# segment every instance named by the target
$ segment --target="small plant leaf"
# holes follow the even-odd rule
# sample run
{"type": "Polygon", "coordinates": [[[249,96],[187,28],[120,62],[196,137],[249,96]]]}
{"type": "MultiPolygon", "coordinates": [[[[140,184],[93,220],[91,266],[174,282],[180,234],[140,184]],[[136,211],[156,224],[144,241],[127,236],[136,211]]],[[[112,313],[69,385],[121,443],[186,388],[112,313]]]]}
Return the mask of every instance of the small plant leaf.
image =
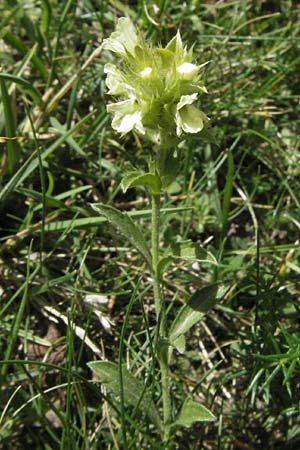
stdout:
{"type": "Polygon", "coordinates": [[[170,336],[169,334],[170,343],[176,347],[176,339],[185,333],[196,323],[203,318],[206,313],[215,306],[215,305],[225,294],[228,288],[223,286],[212,285],[210,286],[206,286],[198,290],[192,295],[187,304],[182,307],[175,318],[170,328],[170,336]]]}
{"type": "Polygon", "coordinates": [[[197,261],[206,262],[217,265],[218,263],[215,257],[209,252],[205,249],[202,248],[197,244],[190,240],[184,240],[173,244],[168,249],[165,255],[160,260],[157,266],[157,270],[159,278],[161,278],[165,270],[170,263],[177,260],[191,262],[197,261]]]}
{"type": "Polygon", "coordinates": [[[14,138],[16,137],[17,131],[16,133],[15,118],[13,112],[12,102],[5,82],[0,72],[0,85],[1,101],[3,106],[3,110],[5,123],[6,137],[8,138],[6,142],[8,161],[8,168],[10,173],[12,173],[17,165],[19,161],[20,155],[20,150],[18,142],[14,138]]]}
{"type": "Polygon", "coordinates": [[[208,250],[203,248],[198,244],[190,240],[184,240],[177,242],[172,245],[172,252],[174,259],[178,259],[188,261],[203,261],[210,262],[217,265],[217,261],[215,257],[208,250]]]}
{"type": "Polygon", "coordinates": [[[143,234],[139,228],[135,224],[128,214],[120,211],[110,206],[102,204],[91,204],[92,208],[97,212],[104,216],[110,223],[122,233],[141,254],[144,258],[148,264],[151,269],[152,266],[151,255],[147,245],[143,234]]]}
{"type": "Polygon", "coordinates": [[[186,344],[186,340],[184,336],[185,335],[181,335],[172,340],[172,346],[176,348],[178,352],[182,354],[185,352],[186,344]]]}
{"type": "Polygon", "coordinates": [[[191,427],[194,422],[207,422],[216,420],[216,418],[206,407],[195,401],[190,398],[187,398],[184,403],[175,421],[174,426],[183,426],[188,428],[191,427]]]}
{"type": "MultiPolygon", "coordinates": [[[[145,386],[128,371],[123,365],[122,367],[123,394],[125,404],[130,405],[145,413],[156,427],[161,431],[162,429],[162,425],[160,417],[155,405],[150,396],[145,390],[145,386]]],[[[89,362],[88,365],[93,372],[95,373],[99,380],[109,391],[116,396],[120,396],[120,373],[118,364],[112,362],[102,361],[97,361],[95,362],[89,362]]]]}
{"type": "Polygon", "coordinates": [[[133,171],[126,174],[121,183],[121,187],[124,193],[130,188],[138,186],[146,187],[146,186],[150,188],[153,194],[159,194],[161,190],[161,184],[160,179],[157,175],[150,173],[142,173],[138,171],[133,171]]]}

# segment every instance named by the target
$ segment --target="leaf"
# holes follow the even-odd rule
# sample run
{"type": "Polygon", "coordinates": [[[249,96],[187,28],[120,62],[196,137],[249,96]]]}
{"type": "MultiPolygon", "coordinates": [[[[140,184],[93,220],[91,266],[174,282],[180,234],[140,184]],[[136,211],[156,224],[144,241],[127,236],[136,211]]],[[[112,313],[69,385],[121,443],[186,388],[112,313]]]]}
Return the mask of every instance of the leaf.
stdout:
{"type": "Polygon", "coordinates": [[[186,341],[184,335],[179,335],[179,336],[175,338],[172,342],[172,346],[174,346],[177,350],[179,353],[183,354],[185,351],[186,345],[186,341]]]}
{"type": "Polygon", "coordinates": [[[128,188],[139,186],[143,187],[148,186],[151,190],[153,194],[159,194],[161,191],[161,184],[160,180],[158,176],[151,173],[142,173],[138,171],[133,171],[126,174],[121,183],[121,186],[124,193],[128,190],[128,188]]]}
{"type": "Polygon", "coordinates": [[[195,401],[190,398],[187,398],[184,403],[175,421],[174,426],[183,426],[188,428],[191,427],[194,422],[207,422],[216,420],[216,418],[206,407],[195,401]]]}
{"type": "Polygon", "coordinates": [[[164,271],[171,261],[174,259],[172,255],[168,255],[160,259],[160,261],[158,262],[156,270],[157,270],[157,275],[159,279],[162,277],[164,271]]]}
{"type": "Polygon", "coordinates": [[[131,243],[142,255],[148,264],[151,269],[152,266],[152,260],[151,255],[145,240],[143,234],[139,228],[135,224],[132,220],[127,213],[124,213],[110,206],[101,204],[91,204],[92,208],[97,212],[101,214],[106,217],[108,221],[124,235],[131,243]]]}
{"type": "Polygon", "coordinates": [[[201,288],[192,295],[187,304],[182,307],[171,325],[169,338],[171,344],[175,346],[176,339],[185,333],[196,323],[203,318],[206,313],[215,306],[215,305],[224,295],[229,288],[222,286],[212,285],[201,288]]]}
{"type": "Polygon", "coordinates": [[[190,240],[182,240],[184,241],[177,242],[172,245],[172,251],[174,256],[180,258],[180,259],[193,260],[200,259],[199,246],[192,241],[190,240]]]}
{"type": "Polygon", "coordinates": [[[177,242],[172,245],[172,252],[174,259],[179,259],[187,261],[203,261],[212,263],[217,265],[218,263],[216,259],[213,254],[206,249],[204,249],[198,244],[189,239],[188,240],[184,240],[177,242]]]}
{"type": "Polygon", "coordinates": [[[162,257],[158,263],[157,268],[157,272],[160,279],[169,264],[173,261],[179,260],[183,261],[192,262],[196,261],[207,262],[217,265],[218,263],[213,254],[205,249],[204,249],[197,244],[190,240],[186,240],[177,242],[167,249],[165,256],[162,257]]]}
{"type": "Polygon", "coordinates": [[[8,138],[6,143],[8,160],[8,164],[9,172],[12,173],[15,167],[18,163],[20,155],[20,150],[18,142],[13,139],[16,137],[16,133],[15,118],[13,112],[12,103],[4,80],[0,72],[0,85],[1,99],[2,103],[5,122],[5,127],[7,138],[8,138]]]}
{"type": "MultiPolygon", "coordinates": [[[[45,224],[45,232],[54,232],[62,230],[77,228],[88,228],[98,226],[106,222],[108,218],[104,217],[87,217],[83,218],[73,218],[73,219],[50,222],[45,224]]],[[[129,217],[147,218],[151,217],[151,209],[142,210],[132,211],[128,212],[129,217]]],[[[183,208],[162,208],[161,211],[162,214],[177,214],[184,211],[194,209],[189,207],[183,208]]],[[[0,194],[0,204],[1,202],[1,192],[0,194]]]]}
{"type": "MultiPolygon", "coordinates": [[[[162,427],[160,416],[150,396],[147,392],[145,394],[145,386],[137,379],[123,366],[122,369],[123,393],[124,397],[124,402],[137,408],[142,412],[146,413],[149,418],[157,428],[161,431],[162,427]]],[[[89,362],[88,365],[92,371],[93,370],[103,385],[116,396],[120,396],[120,378],[119,367],[117,363],[102,361],[98,361],[94,362],[89,362]]]]}
{"type": "Polygon", "coordinates": [[[37,105],[41,102],[41,97],[42,99],[40,92],[34,87],[32,83],[20,77],[7,73],[2,72],[1,74],[0,72],[0,81],[4,80],[9,81],[13,83],[16,83],[16,86],[22,90],[22,88],[29,94],[37,105]]]}

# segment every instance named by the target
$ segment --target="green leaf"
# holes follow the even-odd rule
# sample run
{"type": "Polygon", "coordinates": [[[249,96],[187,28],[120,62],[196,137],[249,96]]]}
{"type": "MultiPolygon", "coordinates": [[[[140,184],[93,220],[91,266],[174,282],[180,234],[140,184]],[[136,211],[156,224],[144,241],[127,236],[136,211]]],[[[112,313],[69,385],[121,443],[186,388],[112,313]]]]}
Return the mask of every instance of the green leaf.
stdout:
{"type": "Polygon", "coordinates": [[[200,250],[199,245],[195,244],[193,241],[189,240],[183,240],[172,245],[172,251],[174,256],[179,258],[182,259],[193,260],[200,259],[201,253],[200,255],[200,250]]]}
{"type": "Polygon", "coordinates": [[[178,352],[182,354],[185,352],[186,346],[186,341],[184,335],[179,335],[179,336],[172,340],[172,344],[171,345],[176,348],[178,352]]]}
{"type": "MultiPolygon", "coordinates": [[[[160,431],[162,430],[162,426],[159,414],[149,394],[145,390],[145,386],[137,379],[123,366],[122,369],[123,393],[124,397],[124,401],[127,405],[131,405],[146,413],[149,418],[160,431]]],[[[112,362],[100,361],[95,362],[89,362],[88,365],[93,372],[97,375],[102,384],[116,396],[120,396],[120,373],[118,364],[112,362]]]]}
{"type": "MultiPolygon", "coordinates": [[[[101,225],[107,221],[107,217],[101,216],[103,217],[95,217],[75,218],[67,220],[56,221],[45,224],[45,232],[55,232],[63,230],[71,229],[76,228],[89,228],[101,225]]],[[[127,213],[131,217],[142,218],[146,219],[150,217],[152,212],[150,208],[145,210],[134,210],[127,213]]],[[[161,211],[162,214],[178,214],[184,211],[194,209],[190,207],[182,208],[175,207],[177,208],[162,208],[161,211]]],[[[0,205],[1,203],[1,192],[0,194],[0,205]]]]}
{"type": "Polygon", "coordinates": [[[211,285],[202,288],[196,291],[189,300],[186,305],[183,306],[175,318],[170,328],[170,333],[169,337],[171,345],[175,346],[176,340],[179,336],[184,334],[195,324],[204,317],[207,312],[214,307],[217,302],[222,298],[228,289],[229,288],[223,286],[211,285]]]}
{"type": "Polygon", "coordinates": [[[158,262],[156,270],[157,270],[157,274],[160,280],[161,276],[162,278],[163,273],[166,268],[170,263],[174,259],[172,255],[168,255],[160,259],[160,261],[158,262]]]}
{"type": "Polygon", "coordinates": [[[0,72],[0,77],[1,81],[4,80],[14,83],[16,83],[16,86],[20,88],[20,90],[24,89],[32,98],[37,105],[40,103],[42,98],[40,92],[28,81],[20,77],[7,73],[2,72],[1,74],[0,72]]]}
{"type": "Polygon", "coordinates": [[[9,172],[12,173],[15,167],[18,163],[20,155],[20,151],[19,144],[13,139],[16,137],[17,131],[16,133],[15,118],[13,112],[12,104],[11,99],[8,92],[6,84],[0,72],[0,84],[1,100],[3,105],[3,109],[5,122],[5,128],[6,134],[8,138],[6,145],[7,146],[8,164],[9,172]]]}
{"type": "Polygon", "coordinates": [[[141,254],[144,258],[148,264],[151,269],[152,267],[152,260],[151,255],[145,240],[143,234],[139,228],[135,224],[132,220],[127,213],[124,213],[110,206],[101,204],[91,204],[92,208],[97,212],[106,217],[109,222],[122,233],[141,254]]]}
{"type": "Polygon", "coordinates": [[[172,253],[174,259],[179,259],[187,261],[203,261],[210,262],[217,265],[217,261],[213,254],[206,249],[203,249],[199,244],[195,243],[191,240],[183,240],[172,245],[172,253]]]}
{"type": "Polygon", "coordinates": [[[139,186],[145,187],[146,186],[150,188],[153,194],[159,194],[161,191],[161,184],[160,180],[158,176],[151,173],[142,173],[138,171],[133,171],[126,174],[121,183],[121,186],[124,193],[128,190],[128,188],[139,186]]]}
{"type": "Polygon", "coordinates": [[[175,243],[167,249],[165,256],[162,257],[159,262],[156,269],[160,279],[162,276],[164,271],[167,267],[172,261],[180,260],[190,262],[199,261],[204,262],[208,262],[217,265],[218,263],[214,256],[207,250],[202,248],[197,244],[190,240],[186,240],[175,243]]]}
{"type": "Polygon", "coordinates": [[[216,417],[205,407],[199,403],[189,398],[187,398],[184,403],[175,421],[174,426],[183,426],[188,428],[191,427],[194,422],[208,422],[216,420],[216,417]]]}

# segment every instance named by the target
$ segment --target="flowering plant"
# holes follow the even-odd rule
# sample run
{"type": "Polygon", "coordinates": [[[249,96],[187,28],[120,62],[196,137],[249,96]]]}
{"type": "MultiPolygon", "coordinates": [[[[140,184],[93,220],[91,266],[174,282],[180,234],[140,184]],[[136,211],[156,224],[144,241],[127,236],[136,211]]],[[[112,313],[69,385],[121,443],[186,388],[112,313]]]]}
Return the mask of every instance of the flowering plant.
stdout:
{"type": "MultiPolygon", "coordinates": [[[[160,226],[161,196],[162,190],[172,179],[178,167],[174,150],[174,144],[178,144],[186,139],[188,135],[200,133],[209,121],[205,113],[195,106],[201,94],[207,92],[201,80],[201,70],[205,64],[198,66],[192,62],[192,48],[188,50],[183,44],[179,31],[173,39],[164,47],[154,47],[147,45],[142,36],[137,32],[129,19],[120,18],[116,30],[103,44],[104,49],[114,52],[118,57],[118,66],[111,63],[105,64],[106,82],[108,93],[116,98],[118,102],[108,104],[107,111],[113,115],[112,127],[123,135],[131,131],[135,131],[153,143],[155,150],[148,158],[149,172],[145,173],[138,169],[126,174],[122,181],[121,186],[124,192],[130,187],[141,186],[150,191],[152,203],[151,246],[147,243],[143,231],[134,223],[129,215],[110,206],[101,204],[93,205],[94,209],[101,214],[128,239],[144,258],[151,275],[156,316],[155,353],[160,370],[162,399],[163,419],[161,421],[159,412],[150,395],[145,392],[145,386],[136,379],[122,364],[120,359],[119,364],[104,361],[88,363],[99,379],[116,395],[120,397],[122,404],[130,404],[145,413],[161,435],[166,449],[172,440],[171,431],[178,426],[190,427],[195,421],[210,421],[215,419],[212,413],[188,395],[175,419],[174,417],[170,392],[170,362],[174,349],[180,352],[185,352],[185,334],[216,302],[224,292],[214,285],[205,287],[194,293],[190,299],[180,310],[171,324],[167,322],[166,304],[163,293],[163,271],[173,258],[178,260],[178,253],[161,256],[159,236],[160,226]]],[[[124,413],[122,417],[123,448],[126,448],[127,430],[124,413]]],[[[192,250],[193,242],[182,241],[184,245],[183,259],[192,250]]]]}

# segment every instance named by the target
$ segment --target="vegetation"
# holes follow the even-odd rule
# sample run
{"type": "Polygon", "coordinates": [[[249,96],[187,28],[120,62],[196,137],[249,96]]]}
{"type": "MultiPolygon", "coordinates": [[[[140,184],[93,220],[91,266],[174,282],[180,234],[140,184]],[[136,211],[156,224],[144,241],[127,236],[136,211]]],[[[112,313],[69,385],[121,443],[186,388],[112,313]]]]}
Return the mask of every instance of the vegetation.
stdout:
{"type": "Polygon", "coordinates": [[[111,127],[111,117],[107,116],[104,64],[117,62],[115,56],[101,49],[101,42],[114,31],[118,17],[129,16],[151,43],[166,45],[179,29],[185,43],[194,44],[194,59],[198,65],[210,60],[203,73],[208,93],[201,98],[201,109],[210,117],[212,140],[188,139],[183,146],[179,174],[164,195],[160,239],[164,247],[187,257],[174,260],[164,273],[163,288],[171,321],[195,291],[218,282],[228,288],[217,304],[187,332],[185,352],[175,351],[171,364],[171,401],[176,414],[188,395],[212,410],[217,421],[175,429],[169,447],[184,449],[298,450],[300,445],[299,384],[300,331],[299,326],[299,239],[300,217],[299,190],[300,6],[292,0],[188,1],[95,1],[73,2],[5,0],[0,5],[1,34],[0,39],[0,145],[1,157],[0,376],[1,380],[0,449],[125,449],[166,449],[149,419],[136,407],[128,405],[98,382],[87,362],[101,360],[125,364],[140,385],[146,387],[148,398],[162,409],[159,368],[153,357],[153,333],[156,322],[151,276],[141,255],[91,205],[98,202],[124,210],[143,231],[146,242],[151,242],[149,197],[144,189],[121,191],[120,182],[128,167],[143,165],[150,146],[132,132],[121,138],[111,127]],[[191,241],[198,249],[191,254],[191,241]]]}

